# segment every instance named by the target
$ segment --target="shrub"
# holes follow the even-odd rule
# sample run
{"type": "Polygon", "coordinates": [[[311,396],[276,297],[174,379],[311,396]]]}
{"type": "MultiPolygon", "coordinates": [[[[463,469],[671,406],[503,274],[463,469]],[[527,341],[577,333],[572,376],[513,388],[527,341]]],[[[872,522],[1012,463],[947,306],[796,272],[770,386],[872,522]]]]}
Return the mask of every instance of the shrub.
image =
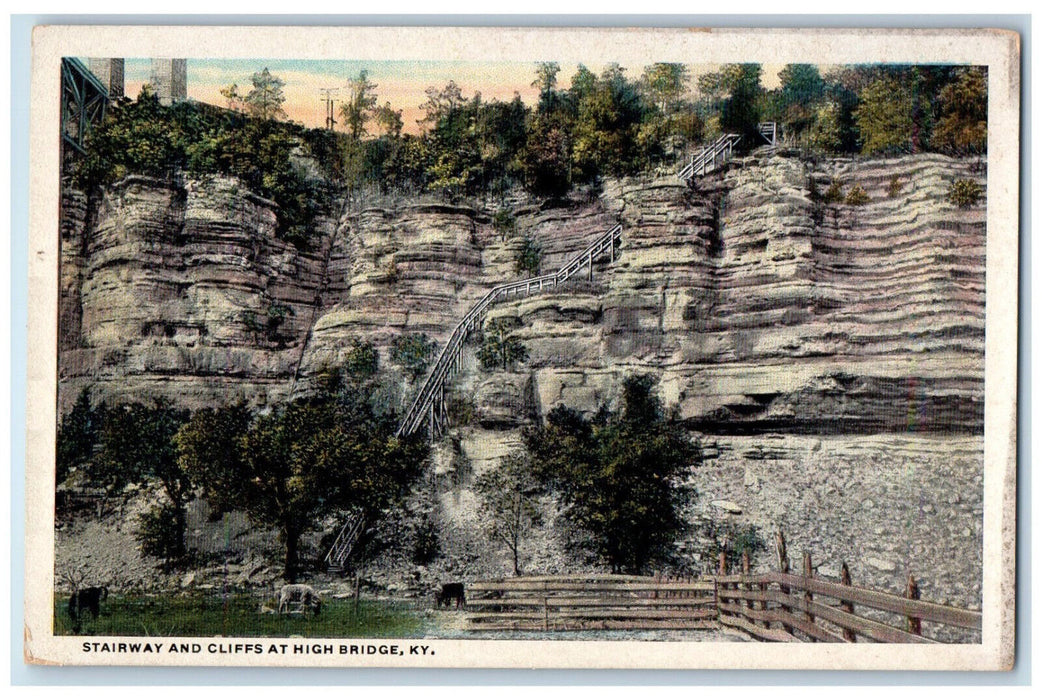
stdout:
{"type": "Polygon", "coordinates": [[[845,197],[845,204],[853,206],[861,206],[868,203],[871,199],[861,185],[854,185],[845,197]]]}
{"type": "Polygon", "coordinates": [[[516,218],[508,208],[502,208],[496,212],[493,218],[493,228],[504,237],[508,234],[514,232],[516,228],[516,218]]]}
{"type": "Polygon", "coordinates": [[[903,186],[900,179],[897,175],[893,175],[888,183],[887,194],[889,198],[895,198],[902,190],[903,186]]]}
{"type": "Polygon", "coordinates": [[[396,336],[392,341],[390,351],[391,360],[405,370],[411,380],[416,381],[427,371],[430,361],[437,347],[436,343],[428,338],[427,334],[419,333],[408,334],[396,336]]]}
{"type": "Polygon", "coordinates": [[[822,200],[827,204],[834,204],[842,202],[844,199],[844,195],[842,187],[839,181],[833,180],[829,188],[825,193],[822,200]]]}
{"type": "Polygon", "coordinates": [[[516,262],[516,268],[518,273],[528,273],[534,276],[538,274],[541,261],[541,248],[529,238],[525,238],[519,251],[516,262]]]}
{"type": "Polygon", "coordinates": [[[184,511],[168,503],[155,506],[139,516],[136,536],[141,545],[142,552],[146,555],[156,557],[168,563],[175,563],[183,559],[186,553],[184,538],[184,511]]]}
{"type": "Polygon", "coordinates": [[[740,570],[743,553],[748,552],[751,564],[755,566],[757,555],[767,549],[766,543],[754,525],[741,526],[731,523],[722,523],[711,521],[703,525],[701,534],[707,542],[700,550],[699,555],[713,571],[717,570],[720,552],[724,552],[729,570],[735,572],[740,570]]]}
{"type": "Polygon", "coordinates": [[[967,179],[960,179],[954,181],[949,188],[948,197],[950,203],[961,208],[968,208],[976,205],[983,195],[983,189],[976,181],[967,179]]]}

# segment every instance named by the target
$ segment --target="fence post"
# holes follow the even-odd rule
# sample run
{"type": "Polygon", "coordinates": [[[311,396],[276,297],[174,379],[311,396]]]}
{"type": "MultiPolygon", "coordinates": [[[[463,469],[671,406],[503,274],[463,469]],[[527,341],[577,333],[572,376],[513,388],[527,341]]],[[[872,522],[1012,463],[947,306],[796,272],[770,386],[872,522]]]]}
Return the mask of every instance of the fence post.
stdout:
{"type": "Polygon", "coordinates": [[[549,629],[549,617],[548,608],[547,587],[547,583],[545,580],[542,585],[543,591],[543,610],[544,614],[543,623],[543,630],[546,631],[549,629]]]}
{"type": "MultiPolygon", "coordinates": [[[[804,592],[804,600],[806,604],[805,617],[809,623],[813,624],[815,620],[814,616],[810,613],[810,605],[813,600],[813,595],[805,585],[804,592]]],[[[804,552],[803,559],[803,574],[806,579],[813,579],[813,570],[810,552],[804,552]]],[[[818,641],[813,637],[809,637],[811,642],[818,641]]]]}
{"type": "MultiPolygon", "coordinates": [[[[784,534],[779,530],[776,534],[776,548],[777,552],[779,569],[782,574],[786,574],[790,573],[790,566],[784,534]]],[[[780,606],[783,615],[791,615],[791,607],[785,603],[780,606]]],[[[784,596],[788,596],[791,591],[790,587],[786,584],[781,584],[780,589],[784,596]]],[[[789,624],[783,622],[782,625],[784,630],[789,634],[793,634],[793,627],[789,624]]]]}
{"type": "MultiPolygon", "coordinates": [[[[750,576],[751,568],[751,564],[748,550],[743,550],[741,559],[742,567],[742,575],[747,578],[750,576]]],[[[746,580],[741,588],[747,592],[751,592],[753,588],[752,584],[746,580]]],[[[745,607],[750,610],[754,609],[754,604],[751,598],[746,600],[745,607]]],[[[755,625],[759,623],[751,616],[746,616],[748,621],[755,625]]]]}
{"type": "Polygon", "coordinates": [[[357,617],[359,613],[360,599],[360,572],[356,572],[354,586],[354,615],[357,617]]]}
{"type": "MultiPolygon", "coordinates": [[[[906,597],[910,600],[919,600],[920,596],[920,589],[914,577],[909,573],[906,590],[906,597]]],[[[907,631],[912,634],[921,636],[922,632],[921,627],[921,619],[910,615],[907,618],[907,631]]]]}
{"type": "MultiPolygon", "coordinates": [[[[850,572],[847,563],[842,561],[841,568],[841,585],[846,586],[852,586],[852,582],[850,572]]],[[[840,608],[844,611],[850,614],[854,614],[854,605],[852,601],[840,600],[840,608]]],[[[844,628],[843,633],[844,639],[850,642],[857,642],[856,634],[853,630],[844,628]]]]}

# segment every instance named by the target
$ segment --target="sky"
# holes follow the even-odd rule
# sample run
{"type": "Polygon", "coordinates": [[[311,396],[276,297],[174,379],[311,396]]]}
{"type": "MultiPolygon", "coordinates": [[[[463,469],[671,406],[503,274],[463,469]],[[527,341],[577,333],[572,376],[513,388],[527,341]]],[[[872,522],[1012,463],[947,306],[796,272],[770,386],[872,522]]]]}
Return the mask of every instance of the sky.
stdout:
{"type": "MultiPolygon", "coordinates": [[[[188,95],[190,99],[225,106],[220,90],[234,83],[245,93],[251,86],[251,76],[267,67],[273,75],[285,81],[285,110],[290,119],[312,127],[325,126],[324,88],[338,89],[333,98],[348,96],[347,83],[364,69],[368,72],[369,81],[376,84],[378,104],[390,103],[394,109],[402,109],[405,132],[418,133],[417,120],[424,116],[420,106],[426,101],[425,90],[429,87],[443,87],[453,79],[467,98],[479,91],[485,100],[510,101],[517,92],[528,105],[535,105],[539,93],[531,84],[535,76],[535,62],[425,61],[328,61],[261,59],[189,59],[187,63],[188,95]]],[[[142,86],[149,81],[150,59],[127,58],[125,62],[125,92],[128,97],[136,97],[142,86]]],[[[559,87],[568,87],[577,68],[576,64],[562,63],[558,79],[559,87]]],[[[764,65],[762,83],[769,88],[777,86],[777,73],[783,67],[764,65]]],[[[717,65],[689,66],[693,87],[699,74],[715,70],[717,65]]],[[[627,77],[638,79],[645,66],[623,64],[627,77]]],[[[598,74],[605,66],[591,63],[587,66],[598,74]]]]}

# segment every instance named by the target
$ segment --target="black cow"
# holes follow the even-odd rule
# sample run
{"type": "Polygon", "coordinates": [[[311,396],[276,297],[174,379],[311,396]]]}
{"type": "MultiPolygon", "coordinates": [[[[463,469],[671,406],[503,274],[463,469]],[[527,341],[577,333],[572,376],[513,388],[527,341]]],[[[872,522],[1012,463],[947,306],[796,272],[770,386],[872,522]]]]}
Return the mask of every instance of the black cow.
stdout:
{"type": "Polygon", "coordinates": [[[107,599],[109,592],[106,586],[93,586],[76,590],[72,593],[68,605],[68,613],[73,622],[73,631],[79,632],[81,615],[88,612],[95,620],[100,616],[100,604],[107,599]]]}
{"type": "Polygon", "coordinates": [[[440,591],[435,594],[436,603],[439,608],[444,604],[447,606],[454,600],[458,609],[462,607],[465,608],[466,604],[464,584],[461,582],[450,583],[442,584],[440,591]]]}

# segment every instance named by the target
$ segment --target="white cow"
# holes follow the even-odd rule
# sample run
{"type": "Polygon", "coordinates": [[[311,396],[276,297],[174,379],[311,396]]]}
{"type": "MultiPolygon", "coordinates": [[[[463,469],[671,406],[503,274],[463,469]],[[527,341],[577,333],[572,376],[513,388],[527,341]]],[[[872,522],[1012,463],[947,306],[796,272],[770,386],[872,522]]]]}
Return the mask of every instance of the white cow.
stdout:
{"type": "Polygon", "coordinates": [[[301,584],[287,584],[280,589],[278,601],[278,613],[306,612],[310,610],[317,616],[321,610],[321,599],[311,585],[301,584]]]}

